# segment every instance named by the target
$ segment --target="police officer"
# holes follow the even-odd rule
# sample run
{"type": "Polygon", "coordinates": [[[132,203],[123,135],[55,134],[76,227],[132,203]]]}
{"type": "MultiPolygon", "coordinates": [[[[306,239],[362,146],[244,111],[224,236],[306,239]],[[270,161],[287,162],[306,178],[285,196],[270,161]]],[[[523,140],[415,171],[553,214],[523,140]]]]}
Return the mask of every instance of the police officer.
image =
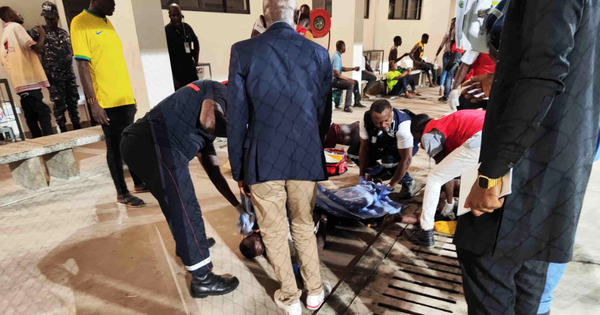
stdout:
{"type": "MultiPolygon", "coordinates": [[[[42,64],[50,84],[49,91],[51,100],[54,104],[54,115],[61,132],[67,132],[65,112],[68,110],[73,129],[80,129],[81,127],[79,114],[77,105],[79,98],[75,76],[72,65],[73,53],[69,34],[63,29],[58,27],[59,20],[57,6],[49,1],[43,2],[41,15],[45,18],[46,23],[43,27],[46,33],[46,37],[42,57],[42,64]]],[[[37,41],[39,37],[38,31],[30,30],[30,34],[33,39],[37,41]]]]}
{"type": "Polygon", "coordinates": [[[221,83],[210,81],[195,81],[182,88],[161,102],[142,118],[124,130],[121,142],[121,151],[123,158],[132,171],[136,173],[146,184],[150,191],[159,203],[169,225],[176,243],[176,251],[186,268],[192,275],[190,292],[193,297],[200,298],[212,295],[222,295],[233,291],[239,284],[238,278],[213,274],[210,253],[200,206],[198,202],[189,169],[189,163],[199,151],[203,154],[214,154],[212,143],[216,136],[226,136],[224,113],[227,105],[226,88],[221,83]]]}
{"type": "Polygon", "coordinates": [[[360,180],[361,184],[370,176],[384,180],[390,180],[388,186],[390,190],[396,191],[400,188],[401,198],[406,199],[410,198],[414,195],[415,183],[411,176],[407,172],[412,160],[418,149],[419,144],[415,145],[411,130],[411,117],[406,113],[392,107],[388,100],[378,100],[373,103],[360,122],[359,133],[361,142],[349,146],[348,155],[354,162],[360,166],[360,180]],[[382,161],[380,165],[377,160],[382,161]]]}

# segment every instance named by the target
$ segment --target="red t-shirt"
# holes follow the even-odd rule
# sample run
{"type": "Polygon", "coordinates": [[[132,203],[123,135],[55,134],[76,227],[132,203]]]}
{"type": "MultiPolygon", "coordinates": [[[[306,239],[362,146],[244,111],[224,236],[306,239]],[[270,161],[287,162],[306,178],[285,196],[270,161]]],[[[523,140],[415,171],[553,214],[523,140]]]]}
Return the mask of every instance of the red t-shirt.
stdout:
{"type": "Polygon", "coordinates": [[[426,134],[435,129],[442,133],[445,139],[444,150],[447,155],[464,144],[469,139],[477,133],[482,131],[485,117],[485,111],[477,110],[462,110],[430,121],[427,125],[423,133],[426,134]]]}
{"type": "Polygon", "coordinates": [[[471,66],[470,72],[465,76],[465,80],[469,80],[472,76],[476,76],[491,73],[495,73],[496,63],[490,58],[488,54],[481,53],[473,63],[471,66]]]}

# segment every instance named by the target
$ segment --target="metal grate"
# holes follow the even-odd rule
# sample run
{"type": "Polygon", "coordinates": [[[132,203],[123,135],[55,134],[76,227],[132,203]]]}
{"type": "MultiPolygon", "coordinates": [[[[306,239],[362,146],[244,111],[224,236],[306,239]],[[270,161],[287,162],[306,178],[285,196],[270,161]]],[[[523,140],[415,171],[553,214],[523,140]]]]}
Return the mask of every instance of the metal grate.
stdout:
{"type": "Polygon", "coordinates": [[[428,315],[467,314],[467,307],[463,293],[461,272],[456,255],[456,249],[452,242],[452,238],[441,234],[435,234],[436,246],[431,249],[422,248],[414,245],[401,236],[397,240],[390,252],[378,268],[374,276],[357,297],[375,314],[399,314],[428,315]]]}

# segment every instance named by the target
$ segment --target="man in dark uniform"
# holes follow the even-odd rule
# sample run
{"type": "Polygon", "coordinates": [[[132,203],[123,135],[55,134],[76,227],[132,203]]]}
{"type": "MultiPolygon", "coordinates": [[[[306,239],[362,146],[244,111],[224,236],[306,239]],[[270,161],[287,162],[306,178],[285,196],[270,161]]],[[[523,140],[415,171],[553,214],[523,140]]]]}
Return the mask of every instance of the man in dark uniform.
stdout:
{"type": "Polygon", "coordinates": [[[190,25],[182,21],[183,17],[181,9],[177,4],[174,3],[169,6],[169,13],[170,23],[165,26],[166,35],[175,89],[176,90],[198,79],[196,67],[198,62],[200,48],[198,39],[190,25]]]}
{"type": "MultiPolygon", "coordinates": [[[[77,88],[76,79],[72,65],[73,59],[73,51],[69,34],[63,29],[58,27],[59,18],[57,7],[54,3],[47,1],[43,3],[41,16],[45,18],[46,23],[43,27],[45,31],[46,35],[42,57],[42,64],[50,84],[49,91],[51,100],[54,104],[53,112],[57,123],[62,133],[67,131],[65,112],[68,110],[73,129],[81,129],[80,118],[77,104],[79,99],[79,94],[77,88]]],[[[29,31],[31,37],[37,42],[40,34],[34,29],[29,31]]]]}
{"type": "Polygon", "coordinates": [[[469,307],[469,314],[536,314],[546,280],[549,263],[566,263],[572,259],[576,231],[597,145],[598,131],[600,76],[597,65],[600,58],[600,2],[583,0],[511,0],[507,8],[498,49],[499,57],[489,99],[483,130],[478,181],[473,185],[465,205],[473,211],[459,218],[454,240],[462,270],[465,297],[469,307]],[[500,179],[512,168],[512,193],[502,200],[498,198],[503,185],[510,185],[500,179]]]}
{"type": "Polygon", "coordinates": [[[141,119],[124,130],[121,145],[122,155],[127,164],[146,184],[149,190],[158,201],[170,227],[176,243],[176,251],[186,268],[193,275],[190,292],[193,297],[202,298],[211,295],[221,295],[234,291],[240,282],[234,277],[216,275],[212,273],[212,266],[202,213],[197,199],[189,170],[189,162],[200,152],[207,155],[214,154],[212,143],[216,136],[226,136],[224,114],[227,105],[226,88],[222,84],[211,81],[195,81],[163,100],[141,119]]]}
{"type": "Polygon", "coordinates": [[[367,174],[382,180],[390,180],[388,186],[392,191],[400,184],[402,199],[408,199],[414,194],[415,182],[407,171],[418,149],[411,132],[411,117],[406,113],[392,107],[388,100],[378,100],[373,103],[360,122],[359,133],[361,141],[350,146],[348,150],[348,155],[360,168],[360,183],[364,183],[367,174]],[[381,160],[381,165],[376,161],[381,160]]]}

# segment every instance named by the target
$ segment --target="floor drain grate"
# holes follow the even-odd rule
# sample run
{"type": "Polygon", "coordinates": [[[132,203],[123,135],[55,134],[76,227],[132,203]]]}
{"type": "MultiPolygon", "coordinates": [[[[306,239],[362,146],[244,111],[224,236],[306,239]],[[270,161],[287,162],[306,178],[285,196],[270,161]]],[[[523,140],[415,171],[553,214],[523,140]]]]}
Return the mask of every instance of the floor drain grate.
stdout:
{"type": "Polygon", "coordinates": [[[461,271],[456,255],[456,250],[451,237],[435,234],[436,246],[429,249],[416,246],[401,237],[396,242],[390,252],[378,268],[375,275],[358,296],[362,301],[369,303],[368,307],[373,313],[380,314],[444,315],[451,314],[467,314],[467,308],[463,293],[461,271]]]}

